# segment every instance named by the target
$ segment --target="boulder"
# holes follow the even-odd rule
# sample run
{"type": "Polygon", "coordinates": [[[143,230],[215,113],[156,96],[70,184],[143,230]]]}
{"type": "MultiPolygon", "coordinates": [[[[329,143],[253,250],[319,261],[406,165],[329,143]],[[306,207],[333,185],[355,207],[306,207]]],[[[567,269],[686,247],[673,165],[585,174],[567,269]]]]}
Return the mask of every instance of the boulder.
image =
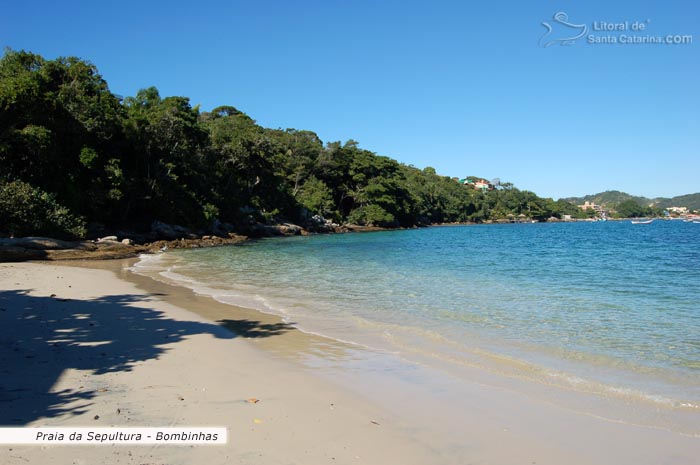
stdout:
{"type": "Polygon", "coordinates": [[[229,233],[235,230],[234,226],[228,223],[222,223],[218,219],[213,221],[210,232],[214,235],[224,237],[229,233]]]}
{"type": "Polygon", "coordinates": [[[26,237],[22,238],[0,238],[0,247],[16,247],[34,250],[51,250],[72,249],[76,248],[88,250],[94,250],[95,246],[91,242],[77,241],[65,241],[56,239],[41,237],[26,237]]]}
{"type": "Polygon", "coordinates": [[[249,232],[252,237],[271,237],[283,235],[277,227],[264,224],[258,222],[251,226],[249,232]]]}
{"type": "Polygon", "coordinates": [[[18,262],[30,260],[40,260],[46,258],[46,252],[42,250],[23,248],[25,247],[7,246],[0,246],[0,262],[18,262]]]}
{"type": "Polygon", "coordinates": [[[137,246],[128,246],[116,241],[106,241],[99,243],[94,243],[89,241],[75,242],[59,241],[54,239],[30,237],[31,238],[0,239],[0,262],[35,260],[63,260],[128,258],[137,256],[145,248],[137,246]]]}
{"type": "Polygon", "coordinates": [[[340,226],[332,221],[325,218],[318,214],[313,216],[307,220],[306,225],[307,229],[314,232],[324,233],[329,232],[336,232],[340,226]]]}
{"type": "Polygon", "coordinates": [[[149,238],[147,234],[140,233],[132,230],[118,230],[111,233],[121,238],[128,238],[132,240],[134,244],[142,244],[148,242],[149,238]]]}
{"type": "Polygon", "coordinates": [[[98,243],[96,250],[90,251],[75,249],[59,250],[47,251],[46,260],[89,260],[112,259],[132,258],[138,256],[139,253],[144,252],[146,247],[126,245],[119,242],[110,242],[98,243]]]}
{"type": "Polygon", "coordinates": [[[281,234],[287,236],[300,235],[303,229],[303,228],[297,225],[289,223],[283,223],[276,226],[276,227],[281,234]]]}
{"type": "Polygon", "coordinates": [[[129,246],[134,244],[134,241],[128,238],[125,238],[120,242],[125,245],[129,245],[129,246]]]}
{"type": "Polygon", "coordinates": [[[196,236],[189,229],[179,225],[171,225],[156,220],[152,222],[151,229],[152,233],[158,238],[173,240],[184,238],[195,238],[196,236]]]}

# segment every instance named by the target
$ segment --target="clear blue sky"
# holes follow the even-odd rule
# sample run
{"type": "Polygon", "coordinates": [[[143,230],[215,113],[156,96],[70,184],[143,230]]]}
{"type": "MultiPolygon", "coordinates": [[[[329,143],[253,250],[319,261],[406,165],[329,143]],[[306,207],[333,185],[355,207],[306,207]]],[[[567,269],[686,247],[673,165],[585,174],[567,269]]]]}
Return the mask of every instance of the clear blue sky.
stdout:
{"type": "Polygon", "coordinates": [[[640,196],[670,196],[700,191],[700,5],[693,1],[537,1],[533,2],[401,1],[178,1],[33,1],[6,2],[0,17],[0,46],[29,50],[49,58],[72,55],[95,62],[115,94],[133,95],[141,88],[156,85],[162,96],[183,95],[206,110],[224,104],[237,106],[265,126],[315,130],[324,141],[356,139],[362,147],[419,167],[432,166],[444,175],[497,177],[554,199],[617,188],[640,196]],[[585,36],[569,46],[539,47],[538,42],[557,11],[567,12],[571,24],[586,24],[591,35],[594,21],[646,23],[646,31],[623,31],[628,35],[692,34],[693,44],[589,44],[585,36]]]}

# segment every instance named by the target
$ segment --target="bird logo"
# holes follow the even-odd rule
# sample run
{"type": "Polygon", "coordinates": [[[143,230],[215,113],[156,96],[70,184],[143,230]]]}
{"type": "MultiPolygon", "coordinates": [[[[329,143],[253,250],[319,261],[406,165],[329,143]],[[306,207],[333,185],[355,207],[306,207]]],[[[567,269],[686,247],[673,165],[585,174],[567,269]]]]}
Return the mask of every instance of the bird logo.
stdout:
{"type": "Polygon", "coordinates": [[[541,47],[546,48],[554,44],[558,43],[563,46],[573,45],[576,40],[584,36],[589,28],[584,24],[573,24],[569,22],[568,15],[564,12],[558,12],[553,17],[554,21],[552,23],[546,22],[541,23],[547,30],[544,35],[540,38],[539,43],[541,47]]]}

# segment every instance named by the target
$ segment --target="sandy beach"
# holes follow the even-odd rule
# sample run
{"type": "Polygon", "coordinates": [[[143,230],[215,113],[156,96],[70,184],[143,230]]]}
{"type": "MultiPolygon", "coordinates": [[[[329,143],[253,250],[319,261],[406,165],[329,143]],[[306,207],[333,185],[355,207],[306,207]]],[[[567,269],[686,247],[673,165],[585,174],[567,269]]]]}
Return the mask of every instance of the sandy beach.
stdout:
{"type": "Polygon", "coordinates": [[[129,261],[111,261],[79,266],[36,263],[0,264],[0,426],[83,426],[88,427],[133,426],[227,427],[229,444],[200,446],[0,446],[1,464],[334,464],[692,464],[700,454],[700,438],[663,430],[609,421],[564,409],[513,389],[495,388],[480,378],[467,382],[416,367],[412,372],[386,373],[383,356],[302,332],[270,315],[225,305],[182,288],[172,287],[126,271],[129,261]],[[347,369],[357,359],[357,369],[347,369]]]}

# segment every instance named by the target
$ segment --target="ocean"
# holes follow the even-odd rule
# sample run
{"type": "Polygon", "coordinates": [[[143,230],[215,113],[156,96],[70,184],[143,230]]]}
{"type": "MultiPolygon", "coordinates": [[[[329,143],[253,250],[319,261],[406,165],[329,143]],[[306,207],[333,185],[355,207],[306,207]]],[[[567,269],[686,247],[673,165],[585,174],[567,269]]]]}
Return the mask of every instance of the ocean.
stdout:
{"type": "Polygon", "coordinates": [[[700,436],[700,224],[659,220],[647,225],[635,225],[627,221],[450,226],[380,232],[263,239],[228,247],[175,251],[143,258],[132,270],[209,295],[222,302],[275,314],[304,331],[322,335],[395,360],[396,364],[413,365],[449,374],[457,380],[481,373],[549,399],[593,415],[700,436]]]}

